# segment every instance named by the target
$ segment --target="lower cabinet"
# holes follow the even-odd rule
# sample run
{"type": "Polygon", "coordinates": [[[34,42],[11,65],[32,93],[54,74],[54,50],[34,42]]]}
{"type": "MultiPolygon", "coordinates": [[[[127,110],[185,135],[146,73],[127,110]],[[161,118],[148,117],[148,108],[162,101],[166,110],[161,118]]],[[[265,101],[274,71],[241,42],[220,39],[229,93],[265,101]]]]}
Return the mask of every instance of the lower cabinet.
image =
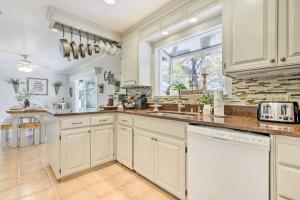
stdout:
{"type": "Polygon", "coordinates": [[[133,129],[131,128],[120,125],[118,125],[117,136],[117,158],[118,162],[119,162],[131,169],[132,169],[133,155],[133,142],[132,144],[133,136],[133,129]]]}
{"type": "Polygon", "coordinates": [[[185,199],[185,142],[178,140],[166,137],[159,136],[140,129],[135,129],[134,142],[134,169],[139,173],[171,193],[177,197],[181,199],[185,199]]]}
{"type": "Polygon", "coordinates": [[[79,129],[74,129],[62,131],[61,134],[61,175],[64,176],[70,175],[87,169],[90,168],[90,128],[77,128],[79,129]]]}
{"type": "Polygon", "coordinates": [[[275,182],[277,194],[277,200],[300,200],[300,192],[299,188],[300,182],[300,139],[282,136],[276,136],[276,167],[275,165],[276,174],[275,182]]]}
{"type": "Polygon", "coordinates": [[[97,166],[113,160],[114,155],[113,152],[114,148],[113,147],[113,125],[106,125],[108,126],[103,126],[93,127],[91,133],[91,167],[97,166]]]}

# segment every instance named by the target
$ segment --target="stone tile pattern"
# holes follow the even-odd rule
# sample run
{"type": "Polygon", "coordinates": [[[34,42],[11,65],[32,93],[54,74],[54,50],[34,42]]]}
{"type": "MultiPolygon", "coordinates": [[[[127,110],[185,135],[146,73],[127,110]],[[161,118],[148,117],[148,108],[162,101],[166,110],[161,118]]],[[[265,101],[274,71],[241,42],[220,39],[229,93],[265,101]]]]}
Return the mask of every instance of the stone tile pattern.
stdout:
{"type": "Polygon", "coordinates": [[[127,89],[126,88],[127,94],[127,95],[132,96],[139,96],[143,94],[146,94],[147,97],[151,97],[152,95],[152,87],[148,86],[142,86],[140,87],[133,88],[127,89]]]}
{"type": "Polygon", "coordinates": [[[95,200],[170,200],[175,198],[140,176],[119,164],[113,164],[107,167],[90,172],[89,173],[60,182],[57,181],[48,165],[46,156],[47,152],[46,145],[41,145],[36,147],[32,146],[18,149],[0,149],[0,199],[7,200],[95,200]]]}
{"type": "Polygon", "coordinates": [[[263,78],[243,80],[237,79],[233,80],[232,85],[232,93],[233,98],[227,101],[232,104],[256,104],[260,101],[266,100],[283,101],[287,101],[287,100],[300,102],[300,74],[296,74],[294,75],[284,76],[267,78],[263,78]]]}

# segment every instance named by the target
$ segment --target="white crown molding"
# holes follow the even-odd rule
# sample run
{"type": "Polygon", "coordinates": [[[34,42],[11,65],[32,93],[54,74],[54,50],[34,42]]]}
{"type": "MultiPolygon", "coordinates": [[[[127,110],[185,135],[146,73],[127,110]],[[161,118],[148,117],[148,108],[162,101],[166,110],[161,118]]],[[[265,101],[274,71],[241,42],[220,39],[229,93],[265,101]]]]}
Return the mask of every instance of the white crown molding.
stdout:
{"type": "Polygon", "coordinates": [[[133,31],[146,26],[168,15],[177,9],[182,7],[189,3],[195,1],[199,1],[197,0],[173,0],[173,1],[167,4],[151,14],[146,17],[140,21],[123,32],[120,34],[123,36],[133,31]]]}
{"type": "Polygon", "coordinates": [[[68,12],[50,5],[48,8],[46,15],[47,19],[48,19],[50,24],[49,27],[52,28],[55,22],[57,22],[68,25],[81,30],[96,34],[109,39],[119,42],[121,41],[121,35],[120,33],[106,27],[102,25],[91,22],[80,17],[72,14],[68,12]]]}

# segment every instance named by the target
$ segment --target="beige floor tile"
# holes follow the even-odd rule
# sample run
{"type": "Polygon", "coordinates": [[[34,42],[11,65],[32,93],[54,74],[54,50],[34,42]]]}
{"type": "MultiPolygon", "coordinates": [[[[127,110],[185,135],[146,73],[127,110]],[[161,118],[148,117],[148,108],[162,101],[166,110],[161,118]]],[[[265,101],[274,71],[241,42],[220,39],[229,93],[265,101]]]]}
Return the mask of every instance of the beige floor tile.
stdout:
{"type": "Polygon", "coordinates": [[[65,198],[72,195],[76,192],[80,190],[84,189],[84,185],[82,184],[78,178],[77,178],[75,179],[74,179],[62,182],[61,183],[55,182],[54,186],[55,186],[57,191],[60,198],[65,198]]]}
{"type": "Polygon", "coordinates": [[[0,199],[3,200],[14,200],[18,198],[17,193],[18,195],[17,188],[11,188],[11,189],[3,191],[0,192],[0,199]]]}
{"type": "Polygon", "coordinates": [[[99,198],[103,196],[108,193],[116,191],[117,189],[115,185],[113,185],[113,183],[108,181],[104,181],[104,182],[97,183],[93,185],[90,186],[91,191],[92,191],[97,198],[99,198]]]}
{"type": "Polygon", "coordinates": [[[103,196],[97,199],[102,200],[134,200],[128,196],[128,195],[121,191],[116,191],[108,193],[103,196]]]}
{"type": "Polygon", "coordinates": [[[102,169],[98,170],[99,171],[104,174],[111,177],[114,176],[120,172],[126,169],[123,168],[125,167],[123,167],[119,164],[113,164],[113,165],[106,167],[102,169]]]}
{"type": "Polygon", "coordinates": [[[83,175],[80,177],[84,182],[85,183],[88,185],[91,185],[97,183],[102,182],[106,180],[105,175],[102,174],[95,171],[93,172],[91,172],[87,174],[83,175]]]}
{"type": "Polygon", "coordinates": [[[65,198],[62,198],[62,200],[94,200],[93,196],[92,195],[88,190],[84,189],[77,191],[73,193],[74,194],[65,198]]]}
{"type": "Polygon", "coordinates": [[[21,188],[20,192],[22,198],[23,197],[37,193],[43,190],[51,188],[51,185],[48,179],[44,179],[44,180],[22,184],[21,183],[21,188]]]}
{"type": "Polygon", "coordinates": [[[26,197],[20,199],[23,200],[55,200],[56,198],[56,196],[54,190],[52,188],[48,188],[50,189],[43,190],[37,193],[35,193],[26,197]]]}
{"type": "Polygon", "coordinates": [[[8,179],[4,181],[0,181],[0,193],[3,191],[10,189],[15,188],[18,186],[18,178],[14,178],[12,179],[8,179]]]}
{"type": "Polygon", "coordinates": [[[8,179],[13,179],[18,178],[19,173],[18,170],[11,170],[13,171],[9,171],[1,172],[0,175],[0,181],[4,181],[8,179]]]}
{"type": "Polygon", "coordinates": [[[131,182],[130,182],[124,186],[124,188],[128,193],[131,196],[138,198],[143,194],[151,190],[154,190],[154,187],[150,185],[145,181],[141,179],[137,179],[131,182]]]}
{"type": "Polygon", "coordinates": [[[120,172],[113,177],[113,180],[121,186],[123,186],[127,184],[132,181],[136,180],[138,178],[136,174],[128,170],[124,170],[120,172]]]}
{"type": "Polygon", "coordinates": [[[154,190],[151,190],[142,194],[138,199],[139,200],[175,200],[175,198],[174,198],[168,194],[162,191],[157,190],[153,189],[154,190]]]}
{"type": "Polygon", "coordinates": [[[32,173],[25,174],[21,174],[20,181],[22,184],[27,183],[43,180],[48,178],[48,176],[45,169],[41,169],[43,170],[36,171],[32,173]]]}

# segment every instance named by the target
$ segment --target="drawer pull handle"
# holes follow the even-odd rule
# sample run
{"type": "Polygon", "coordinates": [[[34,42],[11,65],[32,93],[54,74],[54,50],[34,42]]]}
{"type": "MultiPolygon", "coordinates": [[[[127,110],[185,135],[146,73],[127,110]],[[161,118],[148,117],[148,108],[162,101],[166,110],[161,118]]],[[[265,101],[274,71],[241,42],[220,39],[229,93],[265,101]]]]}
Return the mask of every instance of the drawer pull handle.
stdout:
{"type": "Polygon", "coordinates": [[[72,125],[77,125],[82,124],[82,122],[73,122],[72,125]]]}
{"type": "Polygon", "coordinates": [[[122,127],[121,129],[125,131],[128,129],[122,127]]]}
{"type": "Polygon", "coordinates": [[[106,122],[108,120],[106,119],[102,120],[99,120],[99,122],[106,122]]]}
{"type": "Polygon", "coordinates": [[[122,120],[123,122],[127,122],[127,120],[122,120]]]}

